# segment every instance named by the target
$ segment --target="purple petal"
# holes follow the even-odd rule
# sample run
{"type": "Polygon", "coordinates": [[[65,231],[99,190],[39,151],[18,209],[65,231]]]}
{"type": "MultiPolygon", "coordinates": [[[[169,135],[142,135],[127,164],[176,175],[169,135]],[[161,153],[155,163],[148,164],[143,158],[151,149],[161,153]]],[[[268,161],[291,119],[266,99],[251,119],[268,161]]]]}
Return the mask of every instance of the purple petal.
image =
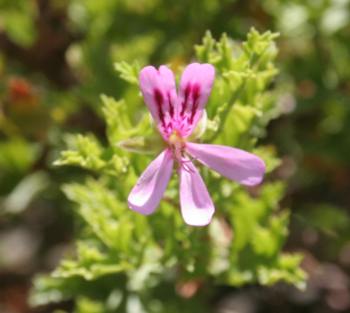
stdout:
{"type": "Polygon", "coordinates": [[[180,85],[178,105],[179,109],[179,117],[186,122],[184,126],[185,130],[185,136],[188,136],[192,132],[202,115],[203,109],[207,101],[210,94],[215,76],[215,70],[213,66],[208,64],[191,63],[193,64],[188,65],[184,71],[181,78],[180,85]]]}
{"type": "Polygon", "coordinates": [[[252,186],[261,183],[265,172],[265,165],[264,161],[255,155],[242,150],[230,147],[218,145],[203,144],[187,143],[186,148],[187,152],[197,159],[203,164],[211,168],[229,179],[234,180],[244,185],[252,186]]]}
{"type": "Polygon", "coordinates": [[[190,225],[195,226],[203,226],[209,224],[211,220],[215,210],[212,200],[202,179],[196,168],[190,160],[183,160],[185,162],[179,171],[180,179],[180,198],[181,212],[185,222],[190,225]]]}
{"type": "Polygon", "coordinates": [[[173,73],[167,66],[161,65],[158,71],[154,66],[146,66],[140,71],[139,78],[140,88],[143,94],[144,100],[150,111],[154,120],[155,120],[159,129],[163,136],[167,137],[172,128],[172,122],[177,113],[177,98],[175,81],[173,73]]]}
{"type": "Polygon", "coordinates": [[[140,213],[147,215],[153,213],[160,201],[170,179],[173,167],[173,160],[171,152],[169,150],[165,150],[154,160],[149,165],[140,177],[137,183],[129,194],[128,203],[130,208],[140,213]]]}

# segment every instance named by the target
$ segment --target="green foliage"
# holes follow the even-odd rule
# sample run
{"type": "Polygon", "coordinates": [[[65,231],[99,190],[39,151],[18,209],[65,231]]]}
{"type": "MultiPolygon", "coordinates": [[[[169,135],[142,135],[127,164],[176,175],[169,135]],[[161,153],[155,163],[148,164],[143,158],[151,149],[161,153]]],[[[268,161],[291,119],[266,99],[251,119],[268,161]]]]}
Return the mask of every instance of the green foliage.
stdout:
{"type": "Polygon", "coordinates": [[[274,117],[279,115],[278,109],[274,103],[273,95],[267,89],[278,72],[273,62],[277,52],[274,40],[279,34],[267,32],[261,35],[253,28],[247,37],[247,41],[241,45],[231,40],[224,34],[217,43],[208,31],[203,40],[203,44],[196,47],[197,56],[200,61],[214,64],[220,74],[215,83],[215,90],[208,107],[209,115],[213,116],[214,133],[208,132],[205,140],[220,142],[229,142],[233,145],[251,148],[255,142],[248,143],[247,136],[252,135],[259,137],[263,134],[266,124],[274,117]],[[251,133],[247,132],[248,128],[251,133]]]}
{"type": "Polygon", "coordinates": [[[127,82],[131,84],[132,84],[138,85],[138,74],[141,68],[137,62],[135,62],[132,64],[130,64],[124,61],[124,62],[115,63],[115,68],[117,72],[119,72],[121,78],[127,82]]]}
{"type": "Polygon", "coordinates": [[[60,158],[53,164],[58,165],[80,165],[81,167],[93,170],[98,170],[102,168],[106,163],[101,159],[102,153],[102,148],[95,137],[92,135],[88,136],[78,135],[76,136],[67,136],[66,138],[67,146],[72,150],[63,151],[60,158]]]}
{"type": "MultiPolygon", "coordinates": [[[[202,174],[217,208],[214,219],[210,226],[201,228],[191,227],[184,224],[179,212],[177,178],[172,178],[164,198],[155,214],[145,217],[130,210],[127,206],[127,197],[138,176],[162,145],[161,137],[152,129],[147,111],[140,115],[142,101],[140,97],[117,101],[110,97],[103,96],[103,113],[107,127],[107,143],[102,143],[92,135],[67,135],[68,150],[62,152],[55,164],[79,166],[92,171],[93,177],[88,177],[84,183],[72,183],[65,185],[63,189],[68,198],[76,204],[76,211],[82,222],[75,256],[67,256],[51,276],[38,279],[32,301],[38,304],[78,296],[77,312],[134,312],[129,307],[138,306],[146,312],[177,312],[181,306],[184,312],[193,312],[194,306],[197,312],[206,301],[197,302],[198,298],[205,297],[205,289],[199,286],[218,283],[236,286],[248,283],[273,284],[281,280],[303,288],[305,274],[299,267],[301,255],[281,252],[288,233],[288,210],[279,208],[279,203],[284,194],[284,185],[280,182],[268,182],[254,190],[246,189],[215,174],[209,170],[202,168],[202,174]],[[196,296],[184,303],[174,291],[174,285],[200,282],[196,296]],[[169,290],[168,295],[158,290],[169,290]],[[172,310],[175,299],[177,304],[172,310]]],[[[212,95],[208,104],[208,121],[203,125],[206,130],[199,140],[239,147],[256,152],[264,158],[270,172],[280,163],[272,148],[261,146],[255,148],[258,138],[263,136],[268,122],[279,114],[273,90],[269,87],[277,72],[273,62],[276,55],[276,48],[273,41],[277,35],[269,32],[262,34],[253,29],[249,33],[245,42],[241,44],[224,35],[216,42],[208,32],[196,50],[199,61],[213,63],[218,71],[212,95]]],[[[123,62],[115,66],[123,78],[131,84],[130,89],[136,93],[137,66],[123,62]]]]}
{"type": "MultiPolygon", "coordinates": [[[[281,32],[282,37],[281,44],[285,50],[285,56],[282,63],[288,74],[290,82],[294,84],[296,92],[295,97],[298,104],[295,116],[301,118],[313,115],[317,112],[317,118],[309,123],[299,122],[294,131],[299,144],[307,155],[313,155],[325,162],[334,162],[335,167],[345,165],[350,156],[349,124],[350,108],[348,104],[348,88],[342,87],[350,80],[350,68],[348,64],[348,56],[350,52],[350,47],[348,43],[348,31],[350,23],[349,6],[349,1],[322,1],[316,2],[308,1],[304,2],[269,0],[262,3],[263,8],[269,12],[273,18],[275,27],[281,32]],[[319,140],[314,140],[316,135],[319,140]]],[[[291,142],[287,133],[280,140],[286,142],[291,142]]],[[[290,154],[291,147],[283,147],[290,154]]],[[[313,175],[318,176],[318,169],[315,169],[313,175]]]]}
{"type": "Polygon", "coordinates": [[[85,136],[81,135],[67,135],[65,139],[68,147],[72,150],[67,150],[62,152],[60,158],[54,162],[54,165],[60,166],[61,165],[67,165],[78,166],[93,171],[103,171],[112,175],[118,175],[127,172],[128,160],[123,156],[113,152],[113,148],[109,150],[104,150],[102,146],[93,135],[89,135],[85,136]]]}
{"type": "Polygon", "coordinates": [[[39,145],[29,143],[20,138],[14,138],[6,142],[1,142],[0,145],[0,189],[6,192],[13,189],[15,186],[21,179],[24,174],[28,172],[30,168],[36,160],[39,153],[39,145]]]}
{"type": "Polygon", "coordinates": [[[304,212],[302,216],[298,216],[303,220],[308,221],[308,225],[327,234],[331,236],[340,236],[341,232],[346,231],[350,221],[348,214],[337,207],[327,204],[313,204],[312,206],[308,207],[306,212],[304,212]]]}
{"type": "Polygon", "coordinates": [[[2,199],[0,197],[0,203],[2,207],[1,213],[13,214],[17,214],[21,212],[27,208],[27,207],[36,196],[40,194],[40,192],[46,189],[49,181],[47,175],[43,172],[38,172],[33,173],[28,175],[23,178],[7,196],[2,199]]]}
{"type": "Polygon", "coordinates": [[[34,24],[35,20],[36,12],[35,4],[33,1],[19,0],[14,1],[4,0],[0,0],[0,15],[1,25],[11,39],[15,42],[23,46],[29,46],[33,43],[36,38],[36,32],[34,24]]]}
{"type": "MultiPolygon", "coordinates": [[[[213,295],[225,296],[215,284],[239,285],[254,282],[270,284],[280,280],[295,283],[304,275],[297,268],[300,261],[300,255],[279,254],[287,234],[288,210],[268,209],[259,204],[272,180],[290,178],[287,201],[292,211],[292,235],[288,246],[309,250],[306,254],[323,266],[322,261],[345,268],[350,234],[348,230],[350,134],[349,82],[350,78],[349,53],[350,1],[344,0],[293,1],[289,0],[243,1],[221,0],[216,1],[156,0],[0,0],[0,214],[6,214],[2,231],[28,223],[43,210],[48,217],[39,227],[29,227],[35,236],[42,236],[36,260],[45,259],[49,249],[54,249],[51,233],[66,242],[65,227],[69,228],[71,215],[65,216],[62,224],[58,221],[69,206],[56,185],[74,179],[75,183],[87,172],[90,178],[85,184],[64,185],[65,194],[76,204],[78,235],[77,252],[68,255],[57,275],[67,272],[72,278],[44,277],[39,284],[36,302],[41,303],[75,297],[77,312],[115,312],[119,304],[121,312],[128,312],[146,301],[146,312],[161,312],[159,302],[164,302],[166,312],[204,312],[210,310],[204,302],[213,295]],[[175,277],[173,264],[185,263],[190,270],[198,253],[188,256],[181,245],[162,238],[169,223],[161,212],[175,211],[173,218],[179,225],[183,224],[178,212],[176,178],[168,189],[164,204],[158,209],[159,222],[145,228],[157,233],[154,239],[156,260],[159,250],[175,260],[167,267],[147,260],[148,269],[169,274],[156,279],[146,295],[131,293],[124,274],[131,270],[118,258],[123,252],[111,252],[115,245],[107,238],[116,238],[113,221],[128,213],[125,200],[137,177],[161,148],[162,142],[153,128],[137,87],[137,75],[141,65],[169,63],[176,71],[191,59],[212,62],[219,74],[207,110],[207,119],[196,132],[194,141],[213,142],[241,147],[260,155],[266,162],[269,175],[263,188],[246,191],[206,170],[201,171],[217,206],[216,218],[208,229],[210,257],[208,270],[198,274],[200,290],[190,301],[179,296],[178,285],[183,284],[175,277]],[[112,206],[108,204],[107,209],[95,202],[96,192],[109,194],[126,210],[106,219],[112,206]],[[240,42],[251,26],[278,31],[278,67],[281,73],[276,80],[274,33],[252,32],[246,44],[240,42]],[[29,96],[18,99],[10,83],[14,76],[22,78],[29,84],[29,96]],[[50,166],[64,138],[70,151],[63,152],[56,164],[70,165],[62,169],[50,166]],[[189,48],[202,36],[206,29],[212,30],[203,39],[194,56],[189,48]],[[270,125],[268,139],[264,139],[267,123],[282,114],[289,113],[270,125]],[[64,136],[61,132],[84,131],[85,135],[64,136]],[[62,67],[64,88],[56,89],[62,67]],[[124,265],[122,272],[110,264],[115,260],[124,265]],[[107,123],[106,136],[102,135],[101,116],[107,123]],[[54,223],[49,236],[45,234],[46,223],[54,223]],[[97,102],[100,93],[110,95],[103,97],[103,107],[97,102]],[[84,250],[90,250],[100,258],[88,257],[84,250]],[[267,218],[260,216],[256,210],[266,210],[267,218]],[[16,215],[27,208],[31,210],[22,216],[16,215]],[[186,257],[172,251],[176,246],[186,257]],[[77,77],[77,84],[71,84],[71,77],[77,77]],[[71,167],[83,167],[86,171],[77,171],[71,167]],[[250,234],[239,224],[254,230],[250,234]],[[81,198],[91,199],[81,206],[81,198]],[[89,213],[98,221],[88,220],[89,213]],[[219,37],[223,30],[230,35],[219,37]]],[[[283,185],[273,182],[270,187],[277,202],[285,192],[283,185]]],[[[174,234],[178,241],[192,247],[185,236],[194,236],[184,228],[174,234]]],[[[318,292],[321,303],[337,294],[318,292]]],[[[133,224],[136,215],[132,213],[125,224],[133,224]]],[[[122,230],[121,234],[135,234],[133,230],[122,230]]],[[[122,240],[133,244],[143,239],[122,240]]],[[[315,301],[314,311],[323,306],[315,301]]],[[[153,215],[145,221],[146,225],[154,219],[153,215]]]]}

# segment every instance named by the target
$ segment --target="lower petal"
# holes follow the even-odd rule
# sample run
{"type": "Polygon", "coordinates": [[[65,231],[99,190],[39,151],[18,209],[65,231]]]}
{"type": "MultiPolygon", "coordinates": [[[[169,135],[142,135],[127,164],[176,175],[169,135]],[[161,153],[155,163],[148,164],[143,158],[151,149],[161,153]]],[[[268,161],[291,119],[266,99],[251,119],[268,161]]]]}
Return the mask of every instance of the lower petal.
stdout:
{"type": "Polygon", "coordinates": [[[261,183],[265,172],[265,165],[264,161],[255,155],[242,150],[230,147],[218,145],[204,144],[187,143],[186,148],[187,152],[203,164],[209,167],[224,176],[232,180],[234,180],[244,185],[252,186],[261,183]]]}
{"type": "Polygon", "coordinates": [[[164,193],[172,173],[173,165],[173,159],[171,154],[168,150],[164,150],[155,160],[153,160],[140,177],[137,183],[129,194],[128,203],[130,208],[140,213],[147,215],[153,213],[160,201],[164,193]]]}
{"type": "Polygon", "coordinates": [[[183,160],[184,163],[179,170],[180,180],[180,198],[181,212],[185,222],[190,225],[195,226],[204,226],[209,224],[211,220],[215,210],[213,203],[205,185],[198,171],[190,160],[183,160]]]}

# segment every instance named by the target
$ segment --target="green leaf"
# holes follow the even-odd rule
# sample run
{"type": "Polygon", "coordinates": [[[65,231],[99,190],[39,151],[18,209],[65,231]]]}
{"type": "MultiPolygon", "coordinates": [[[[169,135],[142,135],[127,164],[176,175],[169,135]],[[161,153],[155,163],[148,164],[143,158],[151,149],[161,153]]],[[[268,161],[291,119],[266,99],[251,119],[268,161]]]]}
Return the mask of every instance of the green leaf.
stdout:
{"type": "Polygon", "coordinates": [[[121,261],[116,264],[116,260],[107,255],[103,253],[96,247],[92,244],[88,242],[78,242],[77,256],[77,260],[69,260],[69,259],[62,261],[60,265],[51,275],[55,278],[68,278],[78,276],[80,276],[86,280],[94,280],[102,276],[119,273],[125,271],[130,270],[132,266],[125,261],[121,261]]]}
{"type": "Polygon", "coordinates": [[[139,64],[135,61],[132,65],[124,61],[121,62],[118,62],[114,64],[116,70],[119,74],[121,78],[131,84],[138,85],[138,75],[141,68],[139,64]]]}
{"type": "Polygon", "coordinates": [[[103,149],[101,145],[93,135],[84,135],[86,136],[80,135],[67,135],[65,138],[67,145],[70,150],[68,150],[61,152],[60,158],[53,163],[57,166],[68,165],[73,165],[82,167],[87,169],[94,170],[99,170],[105,166],[106,162],[102,159],[103,149]]]}

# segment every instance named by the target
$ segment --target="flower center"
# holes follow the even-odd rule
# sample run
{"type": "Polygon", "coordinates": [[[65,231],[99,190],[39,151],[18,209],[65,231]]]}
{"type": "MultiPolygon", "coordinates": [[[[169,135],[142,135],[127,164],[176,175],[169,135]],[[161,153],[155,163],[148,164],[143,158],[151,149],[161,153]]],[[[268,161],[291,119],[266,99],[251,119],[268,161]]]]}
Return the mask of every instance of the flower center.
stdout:
{"type": "Polygon", "coordinates": [[[171,134],[168,139],[168,143],[173,153],[175,159],[179,161],[181,161],[182,157],[182,154],[185,147],[185,139],[180,135],[178,131],[174,130],[171,134]]]}

